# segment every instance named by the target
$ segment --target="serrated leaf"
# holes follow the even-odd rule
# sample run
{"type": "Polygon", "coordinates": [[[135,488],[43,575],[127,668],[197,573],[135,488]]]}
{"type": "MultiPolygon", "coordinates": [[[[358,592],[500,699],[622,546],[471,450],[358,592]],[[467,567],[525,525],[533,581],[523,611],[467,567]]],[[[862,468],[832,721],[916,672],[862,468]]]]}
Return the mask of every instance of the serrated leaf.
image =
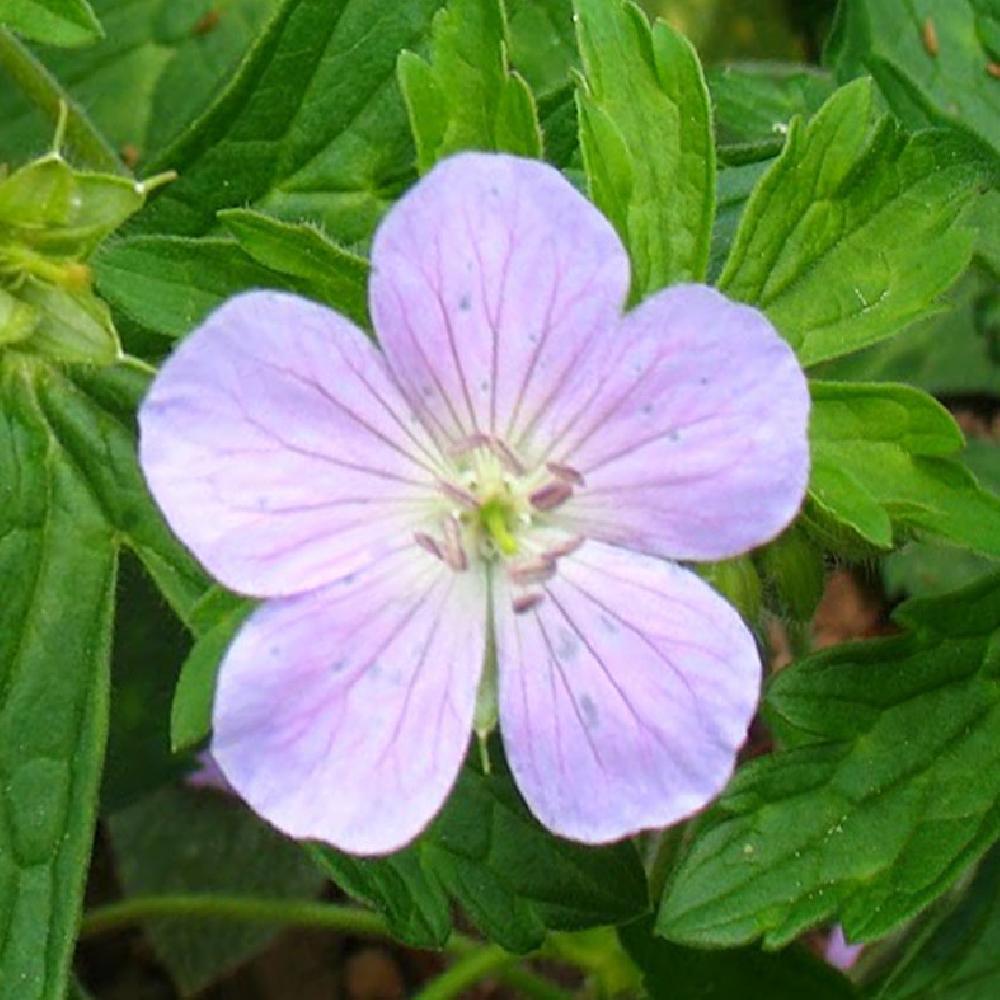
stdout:
{"type": "Polygon", "coordinates": [[[503,151],[532,158],[541,156],[541,134],[533,96],[523,78],[511,72],[506,60],[509,44],[505,15],[501,0],[452,0],[434,16],[429,60],[407,51],[400,55],[396,71],[408,111],[417,151],[417,168],[423,174],[440,159],[463,149],[503,151]]]}
{"type": "Polygon", "coordinates": [[[349,245],[368,238],[378,218],[412,177],[413,150],[405,109],[395,79],[396,56],[403,49],[418,49],[428,35],[431,19],[443,0],[387,4],[379,0],[284,0],[227,89],[196,123],[158,157],[150,169],[176,169],[181,178],[155,198],[133,222],[132,232],[196,236],[212,230],[219,209],[252,206],[292,222],[307,219],[320,223],[335,239],[349,245]]]}
{"type": "Polygon", "coordinates": [[[541,99],[549,98],[564,90],[570,82],[572,71],[580,65],[574,26],[572,0],[507,0],[505,5],[508,17],[511,61],[517,70],[524,76],[534,93],[541,99]]]}
{"type": "Polygon", "coordinates": [[[467,764],[441,815],[426,833],[403,852],[380,860],[349,859],[324,850],[328,869],[349,892],[384,911],[395,932],[412,943],[427,946],[441,945],[448,895],[456,900],[482,932],[509,950],[523,954],[540,946],[548,929],[572,930],[623,922],[643,913],[648,907],[646,880],[634,846],[629,843],[592,849],[551,836],[529,814],[506,773],[483,774],[467,764]]]}
{"type": "MultiPolygon", "coordinates": [[[[42,52],[46,67],[67,86],[74,100],[85,109],[113,147],[129,159],[144,163],[204,110],[236,68],[243,54],[276,5],[278,0],[232,0],[224,5],[211,4],[206,0],[92,0],[104,26],[105,38],[88,48],[42,52]]],[[[1,87],[0,92],[0,119],[4,124],[5,155],[26,157],[46,148],[51,140],[51,125],[14,87],[1,87]]]]}
{"type": "Polygon", "coordinates": [[[707,267],[715,198],[715,163],[708,92],[695,51],[685,38],[661,21],[651,29],[641,9],[626,0],[576,0],[578,42],[584,73],[577,95],[580,124],[580,142],[591,198],[614,225],[630,253],[633,270],[633,295],[637,298],[675,282],[703,279],[707,267]]]}
{"type": "Polygon", "coordinates": [[[949,0],[945,3],[884,3],[877,0],[845,0],[839,12],[837,24],[828,44],[826,60],[834,65],[841,80],[869,73],[877,82],[895,113],[913,128],[939,123],[971,132],[1000,152],[1000,89],[986,67],[1000,59],[996,44],[991,42],[1000,30],[1000,11],[992,0],[949,0]]]}
{"type": "Polygon", "coordinates": [[[832,94],[836,86],[829,74],[800,64],[759,62],[730,63],[710,70],[706,74],[712,100],[720,157],[727,161],[762,158],[761,154],[774,155],[779,152],[790,120],[795,116],[811,117],[832,94]]]}
{"type": "MultiPolygon", "coordinates": [[[[308,899],[318,894],[323,880],[298,846],[264,824],[233,799],[210,790],[165,788],[109,818],[108,825],[119,876],[127,897],[197,892],[276,899],[308,899]]],[[[160,919],[147,921],[145,929],[157,955],[171,973],[183,995],[190,996],[264,947],[279,928],[229,923],[160,919]]]]}
{"type": "Polygon", "coordinates": [[[209,313],[232,295],[248,288],[277,288],[307,294],[312,286],[309,281],[274,270],[259,263],[234,239],[214,237],[199,238],[143,236],[111,241],[101,247],[92,260],[99,292],[116,309],[147,329],[171,338],[178,338],[187,334],[209,313]]]}
{"type": "Polygon", "coordinates": [[[70,47],[90,44],[101,38],[103,33],[101,25],[87,0],[0,0],[0,24],[5,24],[29,39],[49,45],[70,47]]]}
{"type": "Polygon", "coordinates": [[[904,326],[937,310],[940,295],[957,279],[972,257],[973,232],[959,224],[960,216],[994,170],[975,147],[954,133],[929,131],[906,137],[888,116],[870,128],[871,85],[860,80],[836,92],[807,126],[799,118],[791,122],[784,152],[760,181],[744,212],[719,285],[728,295],[762,308],[807,366],[857,349],[898,332],[904,326]]]}
{"type": "Polygon", "coordinates": [[[896,964],[865,989],[864,996],[870,1000],[979,1000],[1000,993],[1000,953],[996,947],[1000,935],[1000,850],[995,848],[983,861],[971,882],[946,914],[921,936],[896,964]]]}
{"type": "Polygon", "coordinates": [[[930,397],[916,389],[901,385],[821,382],[815,380],[810,384],[813,403],[810,424],[812,455],[810,498],[826,513],[852,529],[872,546],[886,548],[913,532],[934,536],[991,556],[1000,557],[1000,498],[982,488],[962,464],[949,457],[959,452],[963,444],[961,433],[948,412],[930,397]]]}
{"type": "Polygon", "coordinates": [[[743,767],[697,829],[668,886],[658,919],[658,931],[676,942],[730,947],[762,937],[767,947],[781,947],[809,927],[837,918],[851,941],[870,941],[893,930],[948,888],[963,869],[978,858],[1000,833],[1000,691],[997,652],[1000,635],[1000,574],[946,597],[910,601],[895,614],[906,635],[840,647],[809,658],[779,673],[767,691],[766,710],[782,748],[743,767]]]}
{"type": "Polygon", "coordinates": [[[245,252],[258,263],[278,273],[299,280],[299,287],[310,297],[331,307],[352,319],[364,329],[370,329],[371,323],[368,313],[368,261],[336,244],[315,227],[306,224],[283,222],[261,213],[243,209],[231,209],[219,212],[219,219],[245,252]]]}
{"type": "Polygon", "coordinates": [[[777,954],[765,952],[755,947],[710,951],[684,947],[655,936],[652,917],[619,928],[619,935],[629,955],[642,971],[649,1000],[731,1000],[736,997],[746,1000],[848,1000],[857,995],[848,980],[800,946],[794,945],[777,954]]]}

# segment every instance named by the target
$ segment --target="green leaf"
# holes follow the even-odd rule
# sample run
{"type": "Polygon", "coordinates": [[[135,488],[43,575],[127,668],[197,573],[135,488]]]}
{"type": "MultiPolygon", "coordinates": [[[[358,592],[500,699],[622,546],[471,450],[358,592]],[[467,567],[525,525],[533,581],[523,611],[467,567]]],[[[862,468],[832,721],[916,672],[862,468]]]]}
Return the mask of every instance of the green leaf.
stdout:
{"type": "Polygon", "coordinates": [[[259,263],[234,239],[213,237],[199,238],[141,236],[108,242],[99,249],[92,261],[99,291],[114,308],[147,329],[172,338],[183,337],[228,297],[248,288],[278,288],[309,295],[310,282],[274,270],[259,263]]]}
{"type": "Polygon", "coordinates": [[[678,943],[732,947],[762,936],[767,947],[780,947],[808,928],[834,918],[843,923],[849,941],[869,941],[891,932],[943,892],[1000,835],[1000,689],[997,652],[1000,638],[1000,574],[942,598],[915,600],[898,609],[895,616],[906,635],[844,646],[814,656],[777,674],[767,693],[766,712],[782,748],[741,768],[721,799],[700,822],[664,896],[657,931],[678,943]]]}
{"type": "Polygon", "coordinates": [[[752,155],[758,160],[760,151],[773,155],[779,152],[789,121],[796,116],[812,117],[833,92],[834,84],[829,74],[800,64],[750,62],[729,64],[709,70],[706,75],[713,102],[717,139],[720,146],[720,156],[727,160],[752,155]]]}
{"type": "Polygon", "coordinates": [[[975,394],[1000,395],[1000,291],[995,277],[981,268],[971,267],[948,295],[950,309],[910,329],[907,334],[874,345],[854,355],[833,361],[818,368],[815,373],[823,378],[837,380],[894,381],[910,383],[936,395],[975,394]]]}
{"type": "MultiPolygon", "coordinates": [[[[161,790],[111,817],[107,823],[121,881],[127,897],[197,892],[278,899],[309,899],[318,894],[323,880],[298,845],[272,830],[231,798],[211,790],[171,788],[161,790]]],[[[185,997],[199,992],[215,979],[262,949],[280,928],[241,925],[227,922],[195,922],[165,919],[151,920],[144,926],[157,955],[170,972],[185,997]]]]}
{"type": "MultiPolygon", "coordinates": [[[[203,0],[93,0],[106,32],[104,39],[85,49],[44,51],[44,62],[57,79],[66,83],[75,102],[84,107],[110,143],[130,161],[143,163],[158,152],[205,109],[235,70],[243,54],[276,6],[276,0],[231,0],[224,5],[203,0]]],[[[0,119],[3,123],[5,156],[30,156],[49,146],[52,126],[13,88],[3,86],[0,90],[0,119]]]]}
{"type": "Polygon", "coordinates": [[[0,578],[15,585],[6,588],[0,610],[0,815],[0,981],[9,1000],[60,1000],[64,994],[90,852],[107,723],[110,638],[116,568],[116,541],[82,471],[76,467],[53,434],[38,398],[39,381],[50,377],[45,369],[8,351],[0,356],[0,493],[0,578]]]}
{"type": "Polygon", "coordinates": [[[217,675],[223,656],[240,626],[253,608],[250,602],[243,601],[226,609],[211,626],[200,630],[198,638],[183,664],[173,698],[170,719],[170,744],[175,752],[193,747],[205,740],[210,734],[217,675]]]}
{"type": "Polygon", "coordinates": [[[736,997],[747,1000],[848,1000],[857,995],[848,980],[800,946],[794,945],[779,953],[768,953],[754,947],[717,951],[708,951],[683,947],[654,936],[652,917],[619,928],[619,935],[627,951],[642,971],[649,1000],[731,1000],[736,997]]]}
{"type": "Polygon", "coordinates": [[[304,293],[346,315],[363,328],[371,329],[371,322],[368,313],[368,261],[331,241],[316,226],[283,222],[261,213],[243,209],[230,209],[219,212],[219,219],[248,255],[258,263],[282,275],[295,279],[304,293]]]}
{"type": "Polygon", "coordinates": [[[414,944],[438,946],[448,933],[446,894],[454,898],[484,934],[514,952],[528,952],[540,946],[548,929],[572,930],[623,922],[643,913],[649,907],[645,877],[633,844],[625,843],[603,848],[589,848],[553,837],[532,818],[505,772],[484,775],[467,764],[441,815],[424,835],[402,853],[378,860],[350,859],[324,849],[318,850],[332,876],[353,894],[384,911],[395,933],[414,944]]]}
{"type": "Polygon", "coordinates": [[[578,41],[584,70],[577,97],[580,123],[580,140],[591,198],[614,225],[630,253],[633,269],[633,295],[637,298],[674,282],[703,279],[707,267],[715,198],[715,164],[708,90],[695,51],[685,38],[661,21],[651,30],[641,10],[628,0],[576,0],[578,41]]]}
{"type": "Polygon", "coordinates": [[[409,51],[401,53],[397,67],[400,86],[405,100],[416,145],[418,170],[423,174],[440,159],[463,149],[494,150],[530,157],[541,157],[541,134],[532,94],[523,78],[511,72],[507,63],[509,44],[502,0],[451,0],[433,19],[431,53],[428,61],[409,51]]]}
{"type": "Polygon", "coordinates": [[[900,331],[903,326],[935,311],[939,297],[964,270],[972,254],[973,233],[957,221],[992,170],[966,140],[956,134],[930,131],[906,137],[887,116],[870,129],[871,85],[860,80],[836,92],[808,125],[793,118],[784,152],[760,181],[746,208],[719,285],[728,295],[762,308],[807,365],[850,352],[900,331]]]}
{"type": "Polygon", "coordinates": [[[413,150],[405,109],[394,77],[398,51],[420,47],[441,0],[386,4],[380,0],[285,0],[226,90],[196,123],[158,157],[152,169],[176,168],[181,178],[153,200],[132,224],[136,232],[196,236],[212,230],[219,209],[254,206],[289,221],[308,219],[322,224],[330,235],[348,245],[366,239],[380,216],[412,177],[413,150]]]}
{"type": "MultiPolygon", "coordinates": [[[[924,596],[941,593],[969,583],[994,569],[996,564],[993,560],[946,545],[928,542],[913,542],[883,559],[882,574],[886,590],[889,595],[924,596]]],[[[961,456],[963,462],[985,487],[996,493],[1000,493],[1000,447],[993,441],[972,439],[961,456]]]]}
{"type": "Polygon", "coordinates": [[[865,990],[865,996],[871,1000],[979,1000],[1000,993],[1000,955],[996,947],[1000,932],[1000,850],[995,848],[984,860],[971,883],[944,917],[921,936],[895,966],[865,990]]]}
{"type": "Polygon", "coordinates": [[[886,548],[912,532],[931,535],[994,557],[1000,557],[1000,498],[982,489],[961,463],[951,458],[963,445],[962,435],[948,412],[930,397],[916,389],[900,385],[813,382],[810,433],[812,448],[811,499],[829,515],[848,526],[871,545],[886,548]]]}
{"type": "Polygon", "coordinates": [[[1000,31],[1000,11],[993,0],[949,0],[945,3],[884,3],[877,0],[846,0],[840,6],[837,24],[828,44],[826,60],[834,65],[841,80],[869,73],[875,79],[895,113],[909,126],[916,128],[930,124],[946,125],[974,133],[1000,153],[1000,89],[986,67],[1000,59],[995,39],[1000,31]],[[932,32],[936,44],[928,44],[928,34],[932,32]]]}
{"type": "Polygon", "coordinates": [[[50,45],[71,47],[90,44],[102,37],[103,32],[99,21],[87,0],[0,0],[0,24],[6,24],[17,32],[32,40],[50,45]]]}
{"type": "Polygon", "coordinates": [[[743,164],[721,167],[717,173],[716,188],[717,210],[712,232],[709,267],[709,280],[716,281],[724,266],[746,205],[757,183],[770,166],[770,160],[761,160],[743,164]]]}

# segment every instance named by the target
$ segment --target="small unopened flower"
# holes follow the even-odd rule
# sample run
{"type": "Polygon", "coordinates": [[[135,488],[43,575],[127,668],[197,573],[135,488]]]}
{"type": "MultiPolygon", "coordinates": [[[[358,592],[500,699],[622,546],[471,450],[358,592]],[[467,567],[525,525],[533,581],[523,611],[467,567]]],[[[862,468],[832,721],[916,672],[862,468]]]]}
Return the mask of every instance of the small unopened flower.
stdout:
{"type": "Polygon", "coordinates": [[[677,560],[722,560],[768,541],[796,515],[807,481],[807,388],[793,353],[760,313],[701,285],[675,286],[622,315],[630,280],[626,253],[609,223],[550,166],[506,156],[467,153],[439,164],[389,211],[373,242],[370,305],[380,349],[341,315],[294,296],[251,292],[228,301],[182,344],[159,374],[140,413],[142,464],[154,495],[177,534],[226,587],[265,599],[224,656],[215,702],[212,753],[233,788],[262,816],[287,833],[367,855],[392,851],[416,836],[437,813],[457,776],[474,729],[485,734],[498,720],[511,771],[530,809],[552,832],[598,843],[673,823],[705,805],[726,783],[758,700],[760,665],[754,641],[734,609],[677,560]]]}

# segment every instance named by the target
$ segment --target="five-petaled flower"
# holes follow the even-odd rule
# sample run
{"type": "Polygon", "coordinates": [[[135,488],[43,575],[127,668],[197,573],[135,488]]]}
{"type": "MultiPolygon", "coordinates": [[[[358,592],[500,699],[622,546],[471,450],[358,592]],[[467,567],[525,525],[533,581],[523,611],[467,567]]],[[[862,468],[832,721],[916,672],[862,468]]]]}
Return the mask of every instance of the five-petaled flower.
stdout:
{"type": "Polygon", "coordinates": [[[499,721],[508,763],[529,808],[551,831],[585,842],[604,842],[680,820],[713,798],[727,781],[759,696],[760,663],[753,638],[734,609],[677,560],[726,560],[774,537],[797,514],[808,476],[808,388],[792,352],[760,313],[697,284],[669,288],[622,315],[630,281],[626,253],[609,223],[550,166],[502,155],[462,154],[439,164],[390,210],[374,238],[369,303],[381,350],[341,315],[291,295],[255,291],[230,300],[204,322],[164,365],[141,410],[141,461],[153,493],[175,532],[227,588],[266,599],[239,632],[222,663],[215,703],[212,752],[234,789],[259,813],[286,833],[369,855],[395,850],[416,836],[442,806],[467,752],[471,731],[499,721]]]}

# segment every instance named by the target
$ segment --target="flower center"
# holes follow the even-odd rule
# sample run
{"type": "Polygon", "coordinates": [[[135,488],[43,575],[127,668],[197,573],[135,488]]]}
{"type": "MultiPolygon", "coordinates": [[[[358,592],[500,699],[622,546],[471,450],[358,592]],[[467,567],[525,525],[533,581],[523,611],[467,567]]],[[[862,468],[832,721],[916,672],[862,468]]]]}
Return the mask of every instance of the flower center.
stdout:
{"type": "Polygon", "coordinates": [[[551,462],[532,469],[501,439],[478,432],[451,448],[452,474],[439,483],[441,502],[431,517],[431,530],[414,535],[418,544],[458,573],[469,569],[470,563],[501,564],[519,596],[515,600],[515,609],[527,611],[541,600],[541,595],[533,589],[552,577],[558,558],[573,550],[581,540],[565,535],[558,544],[553,541],[552,514],[574,494],[574,487],[583,486],[583,478],[571,468],[551,462]]]}

